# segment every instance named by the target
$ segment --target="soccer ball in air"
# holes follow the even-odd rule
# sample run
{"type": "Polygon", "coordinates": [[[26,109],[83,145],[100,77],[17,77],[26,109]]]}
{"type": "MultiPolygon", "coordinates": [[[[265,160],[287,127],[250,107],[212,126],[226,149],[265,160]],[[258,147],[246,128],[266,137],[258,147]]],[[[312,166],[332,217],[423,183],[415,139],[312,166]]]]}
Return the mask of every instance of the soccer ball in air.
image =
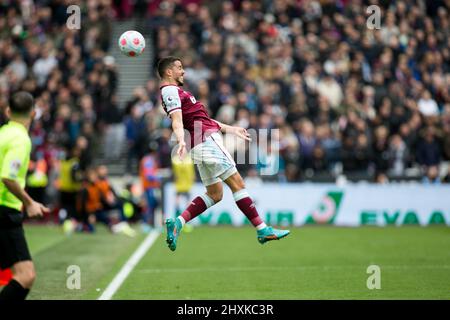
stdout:
{"type": "Polygon", "coordinates": [[[131,30],[123,33],[120,37],[118,43],[121,52],[127,56],[131,57],[135,57],[141,55],[145,48],[145,40],[141,33],[137,31],[131,30]]]}

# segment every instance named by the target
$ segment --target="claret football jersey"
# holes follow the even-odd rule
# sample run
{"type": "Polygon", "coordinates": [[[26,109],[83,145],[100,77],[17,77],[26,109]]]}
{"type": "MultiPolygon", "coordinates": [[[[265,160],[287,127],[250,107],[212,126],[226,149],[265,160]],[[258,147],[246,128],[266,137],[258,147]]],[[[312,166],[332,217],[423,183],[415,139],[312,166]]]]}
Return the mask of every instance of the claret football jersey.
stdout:
{"type": "Polygon", "coordinates": [[[166,85],[160,87],[163,107],[168,116],[177,111],[181,111],[182,113],[183,126],[190,133],[190,146],[188,141],[186,141],[189,149],[202,142],[212,133],[220,130],[220,126],[210,118],[203,104],[195,99],[195,97],[189,92],[185,91],[179,87],[174,85],[166,85]]]}

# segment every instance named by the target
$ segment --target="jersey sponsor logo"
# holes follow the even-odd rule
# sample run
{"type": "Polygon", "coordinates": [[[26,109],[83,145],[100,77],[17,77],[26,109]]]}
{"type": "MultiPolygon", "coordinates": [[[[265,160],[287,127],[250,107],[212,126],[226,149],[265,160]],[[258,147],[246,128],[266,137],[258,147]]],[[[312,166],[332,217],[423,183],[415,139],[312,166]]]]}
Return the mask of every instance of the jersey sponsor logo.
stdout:
{"type": "Polygon", "coordinates": [[[170,107],[176,107],[178,103],[176,102],[180,101],[176,98],[178,97],[173,96],[169,96],[166,98],[167,102],[166,104],[165,102],[166,107],[172,108],[170,107]]]}
{"type": "Polygon", "coordinates": [[[16,160],[12,160],[10,164],[10,169],[9,176],[12,178],[16,178],[18,174],[21,167],[21,161],[18,159],[14,159],[16,160]]]}

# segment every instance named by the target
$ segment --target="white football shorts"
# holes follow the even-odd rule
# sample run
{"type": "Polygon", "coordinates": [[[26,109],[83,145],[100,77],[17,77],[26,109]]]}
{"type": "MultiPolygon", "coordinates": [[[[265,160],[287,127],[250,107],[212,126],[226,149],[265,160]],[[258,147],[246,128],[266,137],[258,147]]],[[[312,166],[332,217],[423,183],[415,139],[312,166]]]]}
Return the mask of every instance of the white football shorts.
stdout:
{"type": "Polygon", "coordinates": [[[215,132],[206,138],[204,142],[197,145],[191,150],[191,156],[193,161],[197,166],[200,176],[200,177],[205,187],[227,179],[232,175],[237,172],[236,165],[232,157],[223,144],[222,134],[218,132],[215,132]]]}

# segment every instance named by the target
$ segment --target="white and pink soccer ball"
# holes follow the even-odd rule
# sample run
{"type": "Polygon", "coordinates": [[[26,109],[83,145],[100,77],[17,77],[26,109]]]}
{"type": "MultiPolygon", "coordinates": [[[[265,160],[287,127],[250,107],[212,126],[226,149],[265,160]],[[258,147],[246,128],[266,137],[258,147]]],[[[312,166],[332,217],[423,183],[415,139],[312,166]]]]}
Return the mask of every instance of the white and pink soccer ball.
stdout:
{"type": "Polygon", "coordinates": [[[120,37],[118,41],[119,49],[120,47],[121,52],[127,56],[132,57],[136,57],[140,55],[144,51],[145,47],[145,40],[141,33],[137,31],[131,30],[123,33],[120,37]]]}

